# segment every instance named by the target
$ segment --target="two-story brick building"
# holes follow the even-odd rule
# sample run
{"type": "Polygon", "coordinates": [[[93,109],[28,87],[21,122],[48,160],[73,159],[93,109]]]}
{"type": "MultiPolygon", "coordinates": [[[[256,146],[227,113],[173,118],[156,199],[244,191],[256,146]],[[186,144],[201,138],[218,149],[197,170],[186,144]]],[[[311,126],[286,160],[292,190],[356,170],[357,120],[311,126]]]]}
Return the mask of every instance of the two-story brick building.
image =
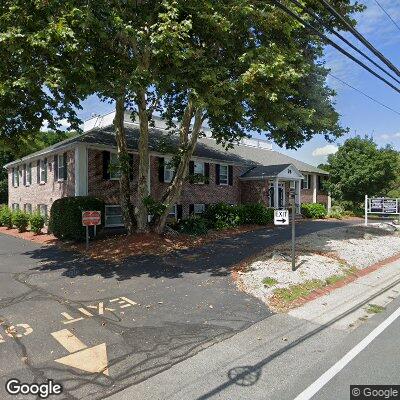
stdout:
{"type": "MultiPolygon", "coordinates": [[[[225,150],[212,139],[209,131],[205,130],[206,137],[199,139],[190,166],[190,175],[203,178],[185,182],[179,203],[171,209],[171,217],[180,218],[203,212],[207,205],[219,202],[234,204],[254,202],[262,202],[271,207],[283,207],[288,204],[289,188],[295,189],[297,205],[303,202],[321,202],[330,207],[330,198],[322,189],[322,182],[327,176],[327,172],[273,150],[270,142],[257,139],[246,139],[229,151],[225,150]]],[[[102,117],[96,117],[86,122],[83,134],[61,142],[6,165],[9,178],[9,207],[29,211],[38,210],[45,215],[49,213],[51,205],[56,199],[67,196],[95,196],[103,199],[106,203],[106,225],[110,227],[122,225],[121,209],[119,205],[119,193],[118,170],[111,167],[117,160],[115,137],[112,124],[114,114],[108,114],[102,117]]],[[[169,161],[177,144],[177,138],[167,133],[162,121],[158,120],[150,135],[150,170],[148,183],[150,192],[154,199],[159,199],[174,175],[169,161]]],[[[128,146],[132,164],[131,185],[133,202],[136,202],[139,128],[126,113],[125,122],[127,128],[128,146]]]]}

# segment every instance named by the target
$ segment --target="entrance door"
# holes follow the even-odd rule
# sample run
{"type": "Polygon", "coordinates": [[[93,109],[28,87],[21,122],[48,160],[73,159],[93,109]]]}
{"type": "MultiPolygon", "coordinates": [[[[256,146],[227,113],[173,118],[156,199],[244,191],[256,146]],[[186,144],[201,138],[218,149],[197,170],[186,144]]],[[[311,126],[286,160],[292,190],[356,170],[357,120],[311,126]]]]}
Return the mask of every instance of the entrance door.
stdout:
{"type": "MultiPolygon", "coordinates": [[[[284,189],[282,184],[279,184],[278,191],[278,208],[283,208],[284,204],[284,189]]],[[[269,199],[270,207],[274,207],[275,209],[275,203],[274,205],[275,200],[274,193],[274,186],[271,186],[269,190],[269,199]]]]}

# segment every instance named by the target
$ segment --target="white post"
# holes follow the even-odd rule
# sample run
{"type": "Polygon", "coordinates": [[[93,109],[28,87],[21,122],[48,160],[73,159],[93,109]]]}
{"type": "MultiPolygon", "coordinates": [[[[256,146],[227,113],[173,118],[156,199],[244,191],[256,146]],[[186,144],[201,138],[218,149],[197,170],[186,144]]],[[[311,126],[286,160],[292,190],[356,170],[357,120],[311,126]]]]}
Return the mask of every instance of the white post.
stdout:
{"type": "Polygon", "coordinates": [[[301,180],[297,180],[296,182],[295,180],[295,185],[297,205],[297,212],[300,213],[301,213],[301,180]]]}
{"type": "Polygon", "coordinates": [[[279,179],[277,178],[275,178],[274,183],[274,208],[277,209],[279,208],[279,179]]]}
{"type": "Polygon", "coordinates": [[[327,202],[328,200],[327,206],[328,212],[330,212],[332,205],[332,201],[331,194],[332,193],[328,192],[328,197],[327,202]]]}
{"type": "Polygon", "coordinates": [[[313,174],[312,176],[313,180],[312,178],[313,197],[313,203],[317,203],[317,174],[313,174]]]}
{"type": "Polygon", "coordinates": [[[88,193],[88,153],[87,149],[84,145],[80,144],[76,146],[75,151],[74,171],[75,177],[75,196],[86,196],[88,193]]]}
{"type": "Polygon", "coordinates": [[[369,225],[368,224],[368,195],[365,195],[365,226],[369,225]]]}

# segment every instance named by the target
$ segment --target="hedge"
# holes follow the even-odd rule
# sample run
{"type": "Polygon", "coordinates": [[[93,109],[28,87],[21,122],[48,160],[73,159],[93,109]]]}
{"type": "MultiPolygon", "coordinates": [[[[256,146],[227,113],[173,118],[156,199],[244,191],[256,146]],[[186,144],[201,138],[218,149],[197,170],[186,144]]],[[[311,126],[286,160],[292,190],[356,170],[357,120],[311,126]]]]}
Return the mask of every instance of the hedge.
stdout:
{"type": "Polygon", "coordinates": [[[17,228],[19,232],[24,232],[26,231],[29,224],[29,214],[23,211],[19,210],[12,212],[12,224],[17,228]]]}
{"type": "Polygon", "coordinates": [[[53,233],[57,238],[66,239],[70,239],[80,241],[85,239],[86,231],[85,227],[82,224],[82,211],[101,211],[102,218],[101,225],[96,228],[99,229],[104,226],[105,205],[103,201],[97,198],[88,196],[81,196],[79,197],[67,197],[56,200],[52,205],[50,212],[49,227],[49,231],[53,233]]]}
{"type": "Polygon", "coordinates": [[[318,219],[323,218],[325,218],[327,214],[326,206],[320,203],[303,203],[301,207],[301,211],[302,215],[308,218],[318,219]]]}
{"type": "Polygon", "coordinates": [[[3,205],[0,209],[0,226],[4,226],[11,229],[13,227],[12,218],[12,212],[8,207],[7,205],[3,205]]]}

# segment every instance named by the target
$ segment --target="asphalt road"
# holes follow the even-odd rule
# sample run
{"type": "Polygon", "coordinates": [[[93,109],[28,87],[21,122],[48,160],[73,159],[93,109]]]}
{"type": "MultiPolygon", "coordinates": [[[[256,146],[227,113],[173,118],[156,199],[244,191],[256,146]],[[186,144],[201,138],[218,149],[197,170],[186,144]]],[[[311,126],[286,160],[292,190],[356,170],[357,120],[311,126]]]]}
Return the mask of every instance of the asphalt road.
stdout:
{"type": "MultiPolygon", "coordinates": [[[[261,302],[237,290],[230,277],[229,267],[269,246],[290,239],[290,227],[276,229],[263,229],[213,243],[197,249],[179,252],[163,257],[136,257],[118,265],[89,260],[53,247],[44,247],[5,235],[0,235],[0,378],[0,399],[12,398],[4,392],[4,383],[11,378],[17,378],[24,382],[45,382],[49,377],[64,385],[64,394],[56,398],[79,399],[98,399],[144,380],[195,354],[216,342],[224,340],[260,321],[269,317],[272,313],[261,302]]],[[[345,224],[341,222],[305,222],[297,226],[299,235],[345,224]]]]}

